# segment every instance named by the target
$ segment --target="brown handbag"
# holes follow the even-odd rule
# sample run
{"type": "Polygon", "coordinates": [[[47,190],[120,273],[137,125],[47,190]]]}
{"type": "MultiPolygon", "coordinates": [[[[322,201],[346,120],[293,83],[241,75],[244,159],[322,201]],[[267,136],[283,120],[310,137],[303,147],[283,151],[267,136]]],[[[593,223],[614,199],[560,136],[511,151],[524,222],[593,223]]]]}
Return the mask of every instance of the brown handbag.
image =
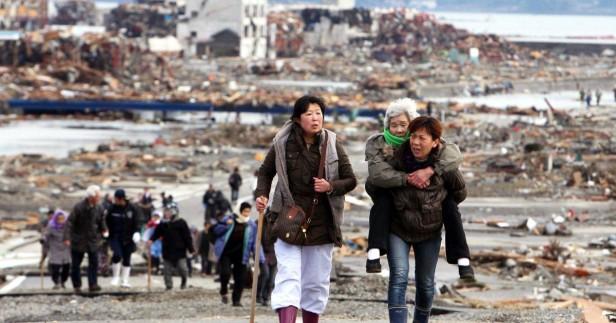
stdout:
{"type": "MultiPolygon", "coordinates": [[[[297,245],[302,245],[306,242],[309,228],[313,214],[319,202],[319,193],[315,192],[309,211],[306,213],[301,207],[294,204],[284,208],[279,216],[274,221],[272,225],[272,234],[278,238],[290,244],[297,245]]],[[[324,178],[325,159],[326,157],[328,136],[326,131],[325,133],[321,147],[321,154],[317,178],[324,178]]]]}

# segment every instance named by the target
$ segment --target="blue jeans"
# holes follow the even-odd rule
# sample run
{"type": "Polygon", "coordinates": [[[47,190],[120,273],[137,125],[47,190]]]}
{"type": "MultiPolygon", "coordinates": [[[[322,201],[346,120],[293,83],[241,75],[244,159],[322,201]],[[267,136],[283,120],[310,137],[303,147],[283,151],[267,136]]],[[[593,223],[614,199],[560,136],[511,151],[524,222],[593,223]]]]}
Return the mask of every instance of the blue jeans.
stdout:
{"type": "Polygon", "coordinates": [[[405,296],[408,283],[409,263],[409,252],[412,244],[415,254],[415,274],[416,284],[415,307],[415,317],[414,322],[427,322],[432,305],[435,289],[434,276],[440,248],[441,237],[410,244],[406,242],[393,233],[389,235],[389,248],[388,259],[390,270],[390,276],[388,292],[388,306],[390,310],[393,308],[406,308],[406,300],[405,296]]]}

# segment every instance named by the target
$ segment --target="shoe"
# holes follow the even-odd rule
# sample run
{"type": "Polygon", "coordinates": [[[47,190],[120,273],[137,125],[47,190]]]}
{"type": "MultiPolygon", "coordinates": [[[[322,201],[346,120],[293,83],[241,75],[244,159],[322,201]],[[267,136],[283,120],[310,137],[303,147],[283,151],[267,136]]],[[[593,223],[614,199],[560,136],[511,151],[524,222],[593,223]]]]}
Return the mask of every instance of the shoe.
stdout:
{"type": "Polygon", "coordinates": [[[129,279],[130,275],[131,267],[128,267],[122,266],[121,271],[121,276],[122,280],[121,287],[126,288],[131,288],[131,286],[129,283],[129,279]]]}
{"type": "Polygon", "coordinates": [[[256,300],[256,304],[257,303],[261,304],[263,302],[263,298],[259,296],[258,296],[256,300]]]}
{"type": "Polygon", "coordinates": [[[77,294],[81,294],[81,289],[80,287],[76,287],[74,288],[73,289],[74,293],[77,294]]]}
{"type": "Polygon", "coordinates": [[[222,295],[221,298],[222,303],[224,304],[228,304],[229,300],[227,295],[222,295]]]}
{"type": "Polygon", "coordinates": [[[269,300],[267,299],[263,299],[261,303],[261,305],[265,306],[269,306],[270,304],[269,300]]]}
{"type": "Polygon", "coordinates": [[[375,259],[371,260],[369,258],[366,262],[366,272],[369,273],[381,273],[381,268],[380,259],[375,259]]]}
{"type": "Polygon", "coordinates": [[[458,266],[459,270],[459,274],[460,280],[464,281],[465,282],[475,282],[476,280],[474,274],[473,268],[469,265],[470,266],[458,266]]]}
{"type": "Polygon", "coordinates": [[[170,286],[166,286],[165,289],[167,291],[169,291],[173,288],[170,286]]]}
{"type": "Polygon", "coordinates": [[[60,285],[61,284],[56,283],[52,288],[52,290],[57,290],[61,288],[60,285]]]}
{"type": "Polygon", "coordinates": [[[110,284],[115,287],[119,286],[120,284],[121,267],[121,263],[116,263],[111,265],[113,274],[110,284]]]}
{"type": "Polygon", "coordinates": [[[101,287],[97,285],[94,285],[89,287],[89,291],[92,293],[93,292],[99,292],[103,289],[101,287]]]}
{"type": "Polygon", "coordinates": [[[239,301],[237,302],[233,302],[232,306],[235,307],[242,307],[242,305],[239,301]]]}
{"type": "Polygon", "coordinates": [[[187,279],[183,278],[182,277],[180,289],[186,289],[187,285],[187,279]]]}
{"type": "Polygon", "coordinates": [[[65,283],[61,283],[61,287],[62,289],[66,289],[65,283]]]}

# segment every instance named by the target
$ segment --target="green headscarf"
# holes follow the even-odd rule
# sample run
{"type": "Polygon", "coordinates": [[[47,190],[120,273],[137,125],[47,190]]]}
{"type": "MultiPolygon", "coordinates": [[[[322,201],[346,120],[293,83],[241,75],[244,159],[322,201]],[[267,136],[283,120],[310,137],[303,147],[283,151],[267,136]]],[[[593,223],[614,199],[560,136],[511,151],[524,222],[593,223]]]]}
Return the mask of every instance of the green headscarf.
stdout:
{"type": "Polygon", "coordinates": [[[390,132],[388,128],[387,127],[384,131],[384,137],[387,144],[393,146],[391,147],[397,148],[399,147],[410,138],[410,133],[408,130],[403,137],[400,137],[395,135],[390,132]]]}

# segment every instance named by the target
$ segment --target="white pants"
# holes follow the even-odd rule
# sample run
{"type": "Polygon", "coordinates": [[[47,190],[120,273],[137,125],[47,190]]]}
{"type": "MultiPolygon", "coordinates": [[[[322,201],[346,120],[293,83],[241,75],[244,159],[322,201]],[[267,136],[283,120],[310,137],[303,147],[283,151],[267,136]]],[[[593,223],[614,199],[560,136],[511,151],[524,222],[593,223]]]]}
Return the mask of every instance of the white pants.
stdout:
{"type": "Polygon", "coordinates": [[[277,273],[275,279],[275,286],[271,296],[271,305],[274,310],[290,306],[300,308],[316,314],[323,314],[328,301],[332,260],[333,244],[328,244],[312,246],[300,246],[292,245],[278,239],[274,244],[277,261],[277,273]]]}

